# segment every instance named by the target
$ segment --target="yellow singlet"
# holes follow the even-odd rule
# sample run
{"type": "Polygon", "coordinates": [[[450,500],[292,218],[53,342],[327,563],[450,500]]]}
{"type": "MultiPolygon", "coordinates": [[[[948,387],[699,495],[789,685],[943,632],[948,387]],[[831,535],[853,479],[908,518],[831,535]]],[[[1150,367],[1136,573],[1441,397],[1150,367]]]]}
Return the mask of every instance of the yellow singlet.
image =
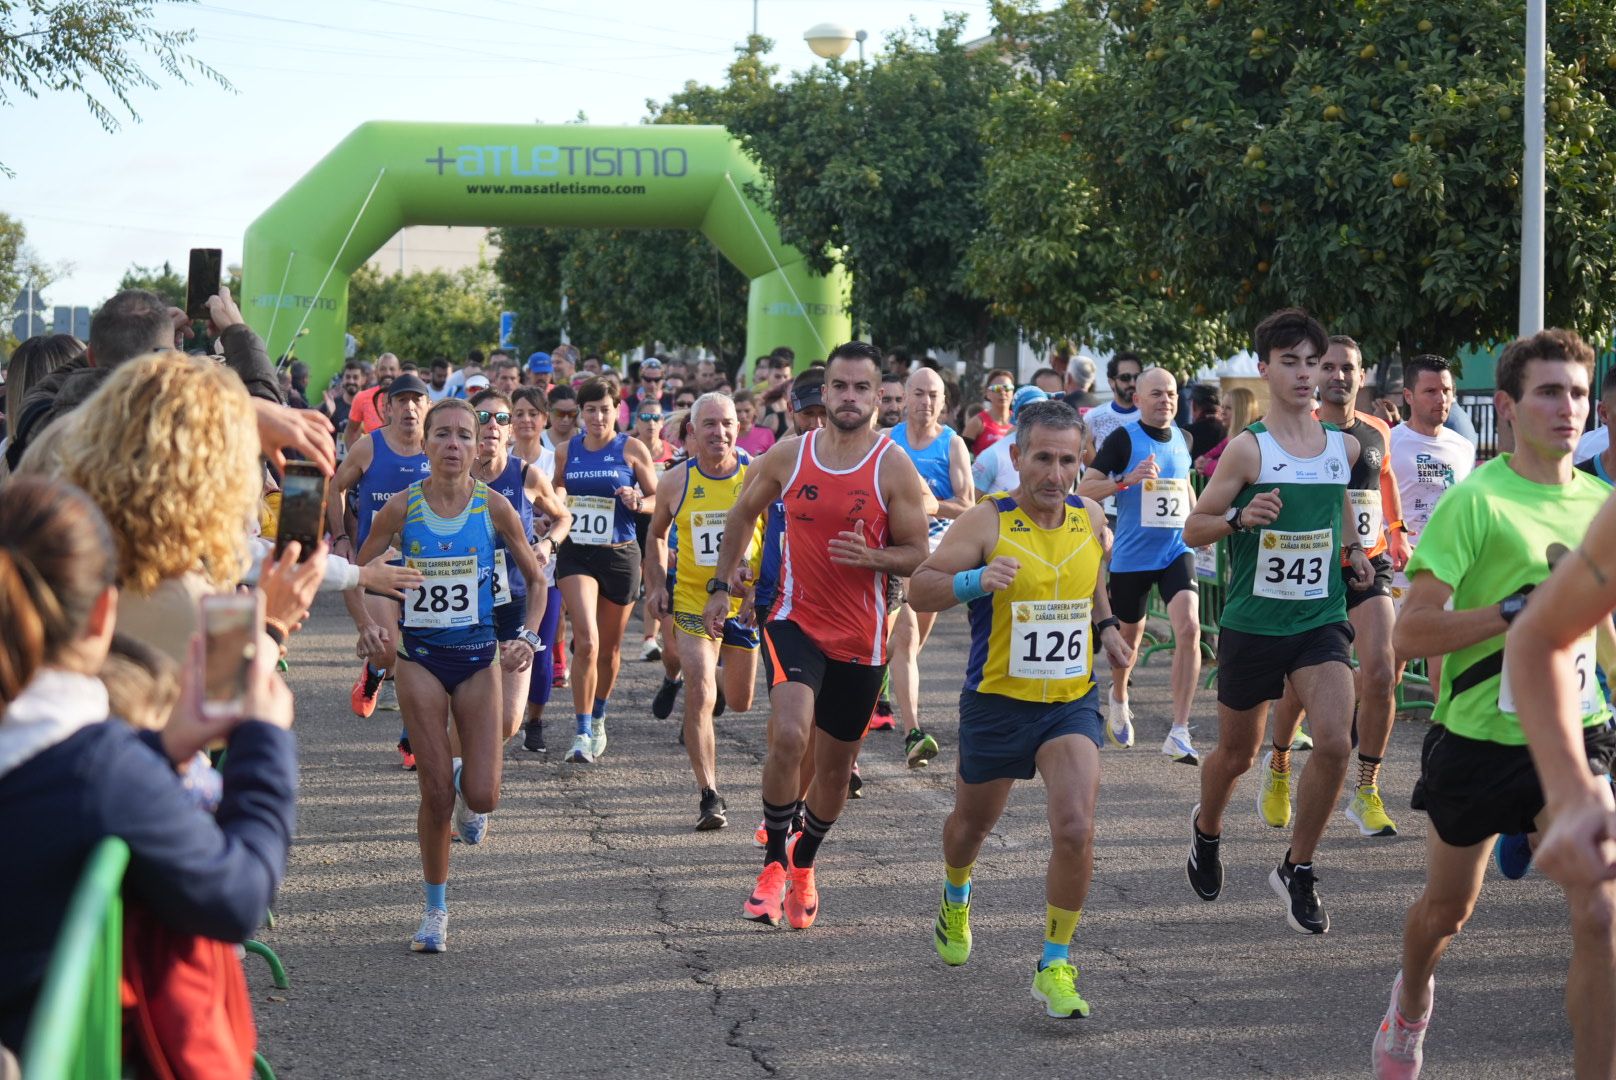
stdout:
{"type": "Polygon", "coordinates": [[[1010,588],[978,599],[967,605],[972,640],[964,688],[1032,702],[1056,703],[1081,699],[1092,688],[1092,601],[1103,553],[1080,497],[1068,495],[1064,521],[1054,529],[1040,528],[1008,494],[998,493],[988,498],[999,512],[999,537],[989,559],[1004,556],[1016,559],[1020,567],[1010,588]]]}
{"type": "MultiPolygon", "coordinates": [[[[722,541],[725,517],[736,501],[750,460],[743,453],[734,472],[729,476],[715,479],[703,473],[694,458],[675,468],[685,468],[685,491],[675,513],[673,535],[676,551],[674,574],[673,608],[675,612],[698,615],[704,610],[708,599],[706,585],[714,576],[722,541]]],[[[750,563],[755,575],[761,550],[761,519],[743,560],[750,563]]],[[[740,598],[731,596],[730,618],[740,610],[740,598]]]]}

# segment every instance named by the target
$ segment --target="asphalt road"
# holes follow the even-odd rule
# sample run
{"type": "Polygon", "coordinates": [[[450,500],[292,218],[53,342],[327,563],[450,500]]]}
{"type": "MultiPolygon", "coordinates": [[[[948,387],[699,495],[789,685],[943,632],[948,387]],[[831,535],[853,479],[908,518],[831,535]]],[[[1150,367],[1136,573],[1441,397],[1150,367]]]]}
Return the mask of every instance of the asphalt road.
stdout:
{"type": "MultiPolygon", "coordinates": [[[[1139,747],[1104,753],[1096,878],[1072,951],[1092,1018],[1049,1020],[1028,994],[1040,943],[1047,837],[1040,784],[1021,784],[976,867],[971,963],[950,969],[935,956],[930,935],[942,878],[940,829],[952,802],[955,708],[966,648],[963,618],[948,614],[922,657],[923,717],[944,748],[929,770],[907,771],[898,733],[870,735],[861,765],[868,784],[829,836],[819,862],[822,915],[811,931],[770,930],[739,916],[761,861],[750,836],[761,814],[757,778],[765,747],[763,709],[718,720],[720,778],[733,823],[723,832],[695,833],[696,795],[675,724],[648,714],[661,665],[627,661],[613,703],[610,750],[597,766],[573,766],[508,751],[501,803],[486,844],[452,852],[448,953],[421,957],[407,948],[421,909],[413,779],[396,762],[397,714],[350,715],[353,634],[338,602],[328,597],[293,644],[302,781],[299,834],[274,928],[261,935],[284,958],[292,987],[274,991],[261,962],[248,961],[263,1050],[281,1077],[896,1077],[1361,1077],[1397,965],[1402,915],[1422,884],[1425,817],[1406,808],[1423,722],[1398,728],[1382,782],[1400,837],[1365,840],[1338,814],[1317,860],[1332,931],[1315,939],[1290,931],[1265,879],[1286,841],[1255,818],[1255,781],[1244,780],[1225,834],[1226,890],[1215,905],[1196,900],[1184,877],[1188,810],[1196,799],[1196,772],[1156,753],[1167,724],[1167,656],[1135,675],[1139,747]]],[[[1535,874],[1512,884],[1490,872],[1479,910],[1441,967],[1425,1076],[1516,1079],[1569,1075],[1570,1040],[1560,998],[1570,945],[1559,891],[1535,874]]],[[[1212,692],[1198,698],[1195,737],[1205,750],[1217,736],[1212,692]]],[[[552,711],[551,742],[566,746],[566,692],[552,711]]]]}

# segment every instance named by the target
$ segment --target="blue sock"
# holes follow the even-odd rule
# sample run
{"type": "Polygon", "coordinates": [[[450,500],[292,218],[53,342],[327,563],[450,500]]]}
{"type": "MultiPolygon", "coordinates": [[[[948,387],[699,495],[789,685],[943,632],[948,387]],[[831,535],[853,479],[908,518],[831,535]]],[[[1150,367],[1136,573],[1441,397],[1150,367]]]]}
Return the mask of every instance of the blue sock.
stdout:
{"type": "Polygon", "coordinates": [[[606,714],[607,699],[598,697],[594,701],[593,711],[592,715],[594,719],[604,719],[606,714]]]}
{"type": "Polygon", "coordinates": [[[576,713],[577,735],[592,736],[592,718],[590,714],[584,713],[576,713]]]}
{"type": "Polygon", "coordinates": [[[385,672],[371,663],[367,662],[366,667],[367,673],[372,676],[378,678],[384,677],[385,672]]]}
{"type": "Polygon", "coordinates": [[[409,738],[407,727],[401,727],[400,741],[408,744],[409,738]]]}
{"type": "Polygon", "coordinates": [[[958,887],[945,881],[945,897],[949,903],[962,904],[967,902],[971,889],[970,882],[958,887]]]}
{"type": "Polygon", "coordinates": [[[1041,971],[1055,961],[1069,962],[1069,945],[1057,944],[1046,940],[1043,944],[1043,952],[1038,966],[1041,971]]]}
{"type": "Polygon", "coordinates": [[[446,883],[434,884],[427,882],[423,882],[423,889],[425,897],[426,907],[446,911],[446,883]]]}

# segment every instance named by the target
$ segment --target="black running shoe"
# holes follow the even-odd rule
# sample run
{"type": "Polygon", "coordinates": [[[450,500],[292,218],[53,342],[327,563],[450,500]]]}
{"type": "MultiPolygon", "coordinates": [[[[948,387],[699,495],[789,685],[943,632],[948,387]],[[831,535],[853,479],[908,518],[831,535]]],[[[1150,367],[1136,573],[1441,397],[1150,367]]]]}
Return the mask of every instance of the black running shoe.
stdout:
{"type": "Polygon", "coordinates": [[[523,746],[526,751],[541,755],[547,755],[547,748],[544,740],[542,719],[538,719],[527,722],[524,729],[524,735],[523,746]]]}
{"type": "Polygon", "coordinates": [[[1202,838],[1195,825],[1200,807],[1198,803],[1191,812],[1191,846],[1186,868],[1188,879],[1197,896],[1205,901],[1215,901],[1220,895],[1224,877],[1220,856],[1220,843],[1217,838],[1209,842],[1202,838]]]}
{"type": "Polygon", "coordinates": [[[701,792],[698,821],[696,827],[696,831],[711,831],[727,827],[726,804],[714,789],[705,789],[701,792]]]}
{"type": "Polygon", "coordinates": [[[721,686],[716,689],[716,699],[713,711],[713,717],[716,718],[724,714],[727,706],[725,696],[721,686]]]}
{"type": "Polygon", "coordinates": [[[1317,877],[1311,865],[1293,866],[1284,859],[1270,875],[1269,882],[1276,894],[1287,903],[1287,923],[1299,933],[1316,935],[1328,933],[1329,919],[1317,894],[1317,877]]]}
{"type": "Polygon", "coordinates": [[[654,717],[658,719],[667,719],[671,714],[675,700],[680,689],[683,685],[683,680],[671,680],[664,677],[662,684],[654,697],[651,708],[654,717]]]}
{"type": "Polygon", "coordinates": [[[853,770],[850,775],[849,780],[849,799],[861,799],[864,782],[855,763],[853,770]]]}

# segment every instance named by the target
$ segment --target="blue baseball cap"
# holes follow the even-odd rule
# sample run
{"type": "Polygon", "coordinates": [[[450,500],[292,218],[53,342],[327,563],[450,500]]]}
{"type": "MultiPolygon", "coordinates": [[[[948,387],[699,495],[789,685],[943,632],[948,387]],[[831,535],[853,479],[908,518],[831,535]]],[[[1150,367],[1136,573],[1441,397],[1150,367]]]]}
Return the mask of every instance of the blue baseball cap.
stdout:
{"type": "Polygon", "coordinates": [[[1012,422],[1026,404],[1046,400],[1050,397],[1046,392],[1036,386],[1028,385],[1020,388],[1016,391],[1012,399],[1012,422]]]}
{"type": "Polygon", "coordinates": [[[535,374],[550,373],[554,371],[551,354],[540,351],[536,351],[527,358],[527,367],[530,372],[535,374]]]}

